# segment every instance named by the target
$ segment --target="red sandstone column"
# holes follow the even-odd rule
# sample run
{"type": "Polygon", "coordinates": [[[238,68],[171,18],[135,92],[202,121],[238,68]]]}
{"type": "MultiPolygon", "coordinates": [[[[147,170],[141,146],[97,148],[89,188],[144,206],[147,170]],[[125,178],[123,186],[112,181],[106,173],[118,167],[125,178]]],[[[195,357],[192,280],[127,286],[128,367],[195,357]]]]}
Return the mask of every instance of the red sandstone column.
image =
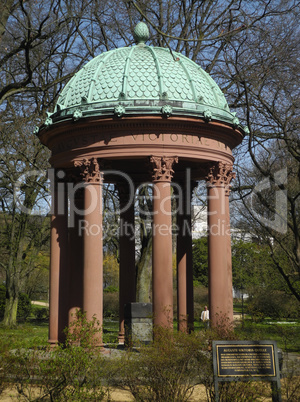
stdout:
{"type": "Polygon", "coordinates": [[[52,209],[53,213],[51,219],[51,240],[50,253],[50,281],[49,304],[49,342],[52,346],[64,340],[63,330],[67,325],[66,309],[67,301],[65,296],[67,291],[65,280],[65,275],[68,264],[68,230],[67,226],[68,222],[68,215],[65,188],[65,183],[58,183],[56,179],[52,193],[52,209]],[[65,300],[66,305],[63,304],[65,300]]]}
{"type": "Polygon", "coordinates": [[[178,157],[162,157],[152,156],[150,160],[153,166],[153,173],[152,180],[154,184],[153,191],[153,233],[152,264],[153,276],[152,280],[153,296],[153,303],[154,325],[173,328],[173,283],[172,260],[172,227],[171,204],[171,192],[170,183],[174,172],[172,169],[173,164],[178,161],[178,157]]]}
{"type": "Polygon", "coordinates": [[[187,297],[187,259],[186,246],[185,242],[186,238],[183,233],[184,227],[184,222],[185,216],[179,213],[177,216],[178,233],[177,236],[177,296],[177,312],[178,326],[178,330],[182,332],[188,332],[188,328],[187,297]]]}
{"type": "Polygon", "coordinates": [[[210,316],[211,322],[214,327],[220,325],[226,327],[231,323],[231,315],[229,309],[229,290],[228,267],[228,237],[226,233],[228,222],[228,215],[226,215],[226,205],[225,186],[228,181],[228,175],[231,170],[231,166],[220,162],[211,167],[207,177],[208,199],[208,232],[209,236],[208,240],[209,270],[209,288],[210,316]]]}
{"type": "Polygon", "coordinates": [[[230,194],[230,181],[235,178],[235,174],[230,170],[227,176],[227,180],[225,190],[225,204],[226,226],[227,249],[227,265],[228,287],[228,317],[230,322],[233,323],[233,304],[232,281],[232,262],[231,243],[230,220],[229,196],[230,194]]]}
{"type": "Polygon", "coordinates": [[[129,183],[121,183],[117,185],[120,198],[120,227],[119,248],[120,262],[119,285],[119,344],[124,344],[125,337],[124,316],[124,304],[136,301],[136,283],[135,260],[135,231],[134,208],[134,194],[130,194],[134,191],[134,185],[130,190],[129,183]]]}
{"type": "Polygon", "coordinates": [[[177,308],[178,330],[184,332],[190,332],[193,330],[194,320],[194,308],[193,285],[192,247],[192,236],[191,217],[190,194],[186,194],[190,191],[189,186],[182,187],[183,191],[183,198],[181,201],[182,211],[178,210],[177,219],[178,232],[177,239],[177,308]]]}
{"type": "Polygon", "coordinates": [[[83,211],[84,202],[82,189],[76,191],[74,200],[70,200],[70,215],[74,213],[74,227],[69,228],[69,261],[70,283],[69,312],[69,325],[76,320],[76,315],[77,311],[82,311],[83,305],[83,237],[81,231],[81,225],[80,221],[85,218],[77,213],[76,214],[76,209],[83,211]],[[76,205],[72,206],[73,201],[76,205]]]}
{"type": "MultiPolygon", "coordinates": [[[[101,329],[103,324],[103,261],[102,238],[102,179],[97,158],[93,158],[89,160],[77,161],[74,166],[80,166],[82,171],[82,175],[85,181],[84,194],[84,218],[83,243],[84,247],[83,266],[83,309],[86,314],[87,321],[91,321],[95,317],[101,329]]],[[[96,344],[102,346],[102,335],[100,331],[97,335],[96,344]]]]}
{"type": "Polygon", "coordinates": [[[194,329],[194,294],[193,275],[193,271],[192,248],[192,233],[191,220],[191,216],[189,213],[186,217],[190,231],[186,236],[186,249],[187,271],[187,303],[188,325],[188,330],[190,334],[194,329]]]}
{"type": "Polygon", "coordinates": [[[68,325],[68,312],[69,290],[69,267],[68,232],[68,197],[65,191],[65,200],[64,198],[65,205],[64,210],[65,212],[62,218],[63,221],[62,228],[59,232],[59,240],[61,252],[60,266],[59,289],[59,338],[59,342],[65,342],[66,338],[66,335],[64,331],[68,325]]]}

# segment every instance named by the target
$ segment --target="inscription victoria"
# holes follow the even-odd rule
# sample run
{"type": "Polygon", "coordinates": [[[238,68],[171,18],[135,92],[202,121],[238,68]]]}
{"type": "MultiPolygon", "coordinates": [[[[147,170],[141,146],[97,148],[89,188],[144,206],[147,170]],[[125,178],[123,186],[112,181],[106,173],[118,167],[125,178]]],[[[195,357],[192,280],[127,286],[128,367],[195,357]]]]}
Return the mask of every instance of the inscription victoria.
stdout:
{"type": "Polygon", "coordinates": [[[73,136],[56,145],[53,149],[53,154],[55,154],[72,149],[91,146],[106,147],[122,145],[144,145],[156,143],[157,145],[162,144],[175,144],[181,146],[203,147],[205,148],[214,147],[229,153],[231,152],[228,146],[220,141],[198,135],[180,134],[173,134],[175,133],[168,134],[164,133],[158,134],[154,133],[140,134],[130,134],[121,136],[101,133],[82,135],[82,132],[80,136],[73,136]]]}

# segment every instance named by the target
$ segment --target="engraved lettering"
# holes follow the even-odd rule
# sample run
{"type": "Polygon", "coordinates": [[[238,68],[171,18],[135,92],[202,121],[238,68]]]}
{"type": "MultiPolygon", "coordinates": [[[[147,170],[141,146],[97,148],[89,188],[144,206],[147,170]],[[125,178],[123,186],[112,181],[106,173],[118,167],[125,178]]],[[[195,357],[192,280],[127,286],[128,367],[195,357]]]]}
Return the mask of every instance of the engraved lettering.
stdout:
{"type": "Polygon", "coordinates": [[[154,141],[158,138],[157,137],[156,134],[148,134],[148,136],[149,140],[154,141]]]}
{"type": "Polygon", "coordinates": [[[202,138],[203,137],[198,136],[198,142],[202,145],[203,145],[202,138]]]}

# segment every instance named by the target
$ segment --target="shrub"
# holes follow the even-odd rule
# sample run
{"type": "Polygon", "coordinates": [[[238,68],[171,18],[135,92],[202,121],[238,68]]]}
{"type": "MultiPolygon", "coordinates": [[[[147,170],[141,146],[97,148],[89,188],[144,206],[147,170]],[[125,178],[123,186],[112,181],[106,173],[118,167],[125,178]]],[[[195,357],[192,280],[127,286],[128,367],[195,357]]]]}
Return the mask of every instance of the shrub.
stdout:
{"type": "Polygon", "coordinates": [[[111,286],[106,286],[108,287],[104,288],[104,293],[115,293],[119,291],[119,288],[115,286],[109,285],[111,286]]]}
{"type": "MultiPolygon", "coordinates": [[[[149,346],[141,346],[137,351],[129,350],[117,361],[108,378],[111,385],[130,390],[136,401],[151,401],[182,402],[190,400],[195,385],[200,384],[205,385],[207,401],[215,401],[211,343],[212,339],[234,339],[234,333],[224,329],[221,324],[217,329],[209,329],[188,335],[157,327],[154,331],[154,342],[149,346]]],[[[220,400],[235,402],[257,400],[264,394],[270,395],[271,389],[265,384],[235,382],[228,384],[220,384],[219,394],[220,400]]]]}
{"type": "Polygon", "coordinates": [[[293,297],[282,292],[276,291],[269,291],[261,290],[251,297],[251,298],[248,302],[247,308],[248,312],[252,317],[253,321],[258,321],[266,317],[269,317],[273,319],[291,318],[295,318],[299,317],[299,308],[293,297]]]}
{"type": "Polygon", "coordinates": [[[56,349],[38,350],[27,350],[21,349],[12,354],[8,357],[9,361],[9,375],[14,377],[14,385],[21,399],[30,401],[37,400],[66,401],[100,401],[107,398],[107,392],[104,391],[100,381],[104,375],[105,365],[105,360],[101,353],[101,349],[95,345],[95,340],[99,331],[101,331],[96,320],[87,321],[84,314],[78,314],[78,318],[67,332],[66,336],[67,340],[66,345],[59,345],[56,349]]]}
{"type": "Polygon", "coordinates": [[[286,371],[286,375],[283,376],[282,383],[282,395],[285,396],[287,402],[288,401],[295,402],[300,400],[300,372],[299,363],[294,360],[290,359],[286,353],[285,358],[287,370],[286,371]]]}
{"type": "Polygon", "coordinates": [[[127,351],[116,363],[115,368],[115,372],[111,374],[110,383],[115,386],[130,390],[136,400],[145,401],[187,401],[190,397],[192,393],[192,389],[197,377],[197,366],[196,361],[200,356],[204,359],[206,359],[205,355],[200,355],[199,350],[199,345],[194,335],[189,335],[181,333],[173,334],[172,330],[157,327],[154,331],[154,340],[152,344],[148,346],[141,346],[138,354],[134,351],[127,351]]]}
{"type": "Polygon", "coordinates": [[[40,321],[47,320],[48,320],[49,316],[49,308],[44,307],[40,307],[34,306],[32,309],[33,314],[36,320],[40,321]]]}
{"type": "Polygon", "coordinates": [[[119,294],[115,292],[104,292],[103,297],[103,313],[104,317],[110,318],[114,317],[118,317],[119,313],[119,294]]]}
{"type": "Polygon", "coordinates": [[[28,295],[23,293],[20,293],[19,297],[17,313],[17,318],[24,321],[28,318],[32,310],[31,300],[30,299],[28,295]]]}
{"type": "MultiPolygon", "coordinates": [[[[17,313],[17,319],[20,320],[24,321],[28,318],[31,313],[32,309],[31,301],[28,295],[20,292],[19,297],[17,313]]],[[[5,285],[0,285],[0,318],[3,318],[5,309],[6,299],[6,289],[5,285]]]]}
{"type": "MultiPolygon", "coordinates": [[[[18,392],[20,400],[83,401],[110,400],[108,390],[102,388],[101,384],[104,379],[107,384],[130,390],[135,399],[141,401],[187,401],[191,397],[194,385],[203,384],[206,390],[207,400],[211,402],[215,400],[212,362],[211,341],[215,339],[222,340],[230,340],[237,339],[236,335],[226,327],[226,331],[221,321],[219,326],[190,334],[176,333],[168,329],[160,328],[155,329],[153,342],[148,346],[122,352],[116,349],[114,358],[102,355],[94,340],[100,329],[96,320],[87,321],[84,313],[78,313],[77,318],[66,333],[67,345],[59,345],[56,349],[38,350],[25,350],[24,348],[2,356],[0,376],[0,391],[7,386],[8,381],[15,380],[13,385],[18,392]]],[[[257,382],[232,382],[219,384],[219,401],[239,402],[244,401],[257,401],[263,398],[271,398],[270,384],[257,382]]],[[[299,369],[295,364],[294,370],[289,370],[290,375],[283,379],[282,394],[290,401],[298,401],[300,396],[299,369]]],[[[287,328],[281,328],[282,336],[293,336],[287,328]]]]}

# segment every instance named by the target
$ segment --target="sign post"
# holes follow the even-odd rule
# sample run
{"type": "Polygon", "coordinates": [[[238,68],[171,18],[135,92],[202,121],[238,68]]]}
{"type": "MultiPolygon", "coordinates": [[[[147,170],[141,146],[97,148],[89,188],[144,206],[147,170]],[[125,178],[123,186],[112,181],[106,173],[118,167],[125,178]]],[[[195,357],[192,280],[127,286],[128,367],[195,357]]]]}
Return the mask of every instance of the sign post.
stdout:
{"type": "Polygon", "coordinates": [[[281,402],[280,381],[280,374],[278,356],[276,341],[213,341],[212,345],[213,349],[213,358],[214,380],[216,401],[219,402],[219,382],[232,381],[270,381],[272,389],[272,402],[281,402]]]}

